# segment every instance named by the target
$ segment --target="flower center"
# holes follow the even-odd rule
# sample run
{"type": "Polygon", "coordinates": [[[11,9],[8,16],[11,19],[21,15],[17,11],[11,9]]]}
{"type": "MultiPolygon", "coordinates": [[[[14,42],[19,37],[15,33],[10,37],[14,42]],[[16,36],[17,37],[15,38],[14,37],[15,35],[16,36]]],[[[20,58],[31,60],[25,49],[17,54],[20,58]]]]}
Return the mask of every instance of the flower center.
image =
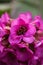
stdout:
{"type": "Polygon", "coordinates": [[[2,41],[2,45],[8,47],[9,45],[8,38],[9,34],[5,34],[7,35],[3,36],[2,41]]]}
{"type": "Polygon", "coordinates": [[[17,32],[18,35],[22,35],[23,34],[27,31],[27,27],[25,26],[21,26],[19,30],[17,32]]]}

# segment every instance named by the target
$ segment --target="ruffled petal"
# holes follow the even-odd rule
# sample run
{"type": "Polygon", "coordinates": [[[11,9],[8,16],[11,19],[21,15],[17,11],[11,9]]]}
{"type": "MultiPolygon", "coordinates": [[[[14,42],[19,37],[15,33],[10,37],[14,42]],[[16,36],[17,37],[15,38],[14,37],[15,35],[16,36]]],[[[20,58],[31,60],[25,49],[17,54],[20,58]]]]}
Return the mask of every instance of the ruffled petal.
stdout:
{"type": "Polygon", "coordinates": [[[30,37],[23,37],[23,40],[28,43],[30,43],[34,42],[35,38],[32,36],[30,37]]]}
{"type": "Polygon", "coordinates": [[[6,13],[2,15],[1,18],[2,22],[4,23],[9,22],[10,18],[8,14],[9,13],[6,13]]]}
{"type": "Polygon", "coordinates": [[[36,29],[34,25],[30,24],[29,25],[29,32],[32,36],[33,35],[36,33],[36,29]]]}
{"type": "Polygon", "coordinates": [[[17,36],[13,37],[14,36],[10,35],[8,41],[9,39],[10,44],[13,45],[16,43],[16,44],[21,42],[22,37],[17,36]]]}
{"type": "Polygon", "coordinates": [[[24,13],[20,14],[19,18],[20,16],[20,20],[21,18],[24,22],[25,20],[25,23],[29,23],[32,19],[31,13],[29,12],[30,13],[26,12],[28,13],[22,14],[24,13]]]}

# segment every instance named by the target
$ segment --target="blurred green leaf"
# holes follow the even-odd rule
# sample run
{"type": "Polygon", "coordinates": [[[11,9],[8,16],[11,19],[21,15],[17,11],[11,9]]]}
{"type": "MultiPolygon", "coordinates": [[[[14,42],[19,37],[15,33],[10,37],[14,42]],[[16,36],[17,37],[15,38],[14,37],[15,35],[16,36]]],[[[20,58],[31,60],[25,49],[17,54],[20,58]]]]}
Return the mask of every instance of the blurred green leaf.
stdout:
{"type": "Polygon", "coordinates": [[[10,15],[10,9],[6,10],[0,10],[0,17],[3,13],[8,12],[10,15]]]}

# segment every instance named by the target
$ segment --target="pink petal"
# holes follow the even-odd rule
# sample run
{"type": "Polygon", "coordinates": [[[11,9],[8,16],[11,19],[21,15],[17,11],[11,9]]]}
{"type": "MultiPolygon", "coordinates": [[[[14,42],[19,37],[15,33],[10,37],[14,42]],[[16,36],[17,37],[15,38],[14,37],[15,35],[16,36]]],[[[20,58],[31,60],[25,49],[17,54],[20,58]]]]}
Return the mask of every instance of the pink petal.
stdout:
{"type": "Polygon", "coordinates": [[[34,37],[32,36],[30,37],[23,37],[23,40],[28,43],[32,43],[34,41],[34,37]]]}
{"type": "Polygon", "coordinates": [[[3,52],[4,47],[0,44],[0,51],[3,52]]]}
{"type": "Polygon", "coordinates": [[[40,26],[40,30],[42,30],[43,32],[43,22],[41,22],[40,26]]]}
{"type": "Polygon", "coordinates": [[[20,19],[21,19],[25,21],[25,23],[29,23],[32,19],[31,13],[22,13],[21,15],[20,13],[20,17],[19,15],[20,19]]]}
{"type": "Polygon", "coordinates": [[[5,35],[5,31],[1,26],[0,28],[0,37],[4,35],[5,35]]]}
{"type": "Polygon", "coordinates": [[[6,12],[5,14],[4,14],[1,16],[2,22],[9,22],[10,17],[9,16],[6,12]]]}
{"type": "Polygon", "coordinates": [[[13,37],[14,36],[9,36],[9,39],[8,39],[11,45],[13,45],[19,43],[20,43],[21,39],[22,38],[17,36],[13,37]]]}
{"type": "Polygon", "coordinates": [[[15,18],[12,22],[11,26],[19,25],[18,24],[18,17],[16,20],[15,18]]]}
{"type": "Polygon", "coordinates": [[[36,29],[34,25],[30,24],[29,25],[29,32],[32,36],[33,35],[36,33],[36,29]]]}

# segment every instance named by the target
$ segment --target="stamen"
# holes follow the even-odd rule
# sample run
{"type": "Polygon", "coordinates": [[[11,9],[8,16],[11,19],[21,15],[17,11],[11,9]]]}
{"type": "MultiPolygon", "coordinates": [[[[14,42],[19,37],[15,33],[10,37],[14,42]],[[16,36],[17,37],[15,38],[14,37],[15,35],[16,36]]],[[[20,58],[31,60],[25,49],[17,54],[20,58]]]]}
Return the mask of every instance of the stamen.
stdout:
{"type": "Polygon", "coordinates": [[[27,28],[23,26],[21,26],[19,30],[17,32],[18,35],[22,35],[23,34],[27,31],[27,28]]]}

